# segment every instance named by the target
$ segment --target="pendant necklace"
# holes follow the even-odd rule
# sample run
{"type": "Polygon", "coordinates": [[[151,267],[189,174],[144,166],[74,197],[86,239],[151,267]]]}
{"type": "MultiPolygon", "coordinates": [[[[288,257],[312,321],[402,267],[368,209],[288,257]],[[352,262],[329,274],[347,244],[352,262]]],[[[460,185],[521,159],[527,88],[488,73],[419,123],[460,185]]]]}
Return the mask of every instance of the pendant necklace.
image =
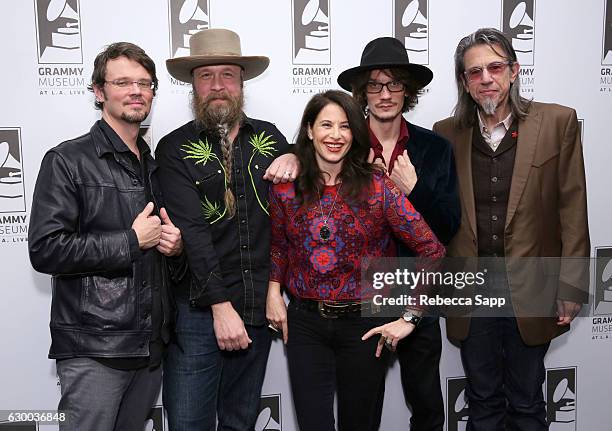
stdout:
{"type": "Polygon", "coordinates": [[[319,204],[323,226],[321,226],[319,233],[320,240],[323,242],[327,242],[331,236],[331,232],[328,225],[328,221],[333,211],[335,206],[336,200],[340,192],[341,186],[342,188],[342,183],[340,183],[332,202],[331,208],[326,218],[324,216],[320,194],[318,190],[319,200],[319,204]]]}

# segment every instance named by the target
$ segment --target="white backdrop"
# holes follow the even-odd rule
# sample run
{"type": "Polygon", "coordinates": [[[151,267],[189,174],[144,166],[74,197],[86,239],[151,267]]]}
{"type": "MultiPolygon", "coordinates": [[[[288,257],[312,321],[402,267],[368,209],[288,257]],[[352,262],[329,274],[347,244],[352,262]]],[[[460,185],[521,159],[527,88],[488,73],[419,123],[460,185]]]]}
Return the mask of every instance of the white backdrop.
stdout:
{"type": "MultiPolygon", "coordinates": [[[[520,51],[524,71],[521,80],[526,96],[575,107],[582,122],[589,202],[589,222],[594,254],[612,259],[612,230],[609,226],[609,168],[612,164],[607,133],[612,105],[612,0],[588,0],[581,2],[566,0],[222,0],[0,0],[0,236],[0,255],[3,279],[0,294],[0,323],[2,330],[2,349],[0,355],[0,409],[56,409],[59,394],[54,363],[46,358],[50,341],[48,326],[50,298],[50,277],[32,271],[27,255],[27,227],[32,193],[41,160],[46,150],[62,141],[85,133],[100,114],[93,107],[93,96],[85,90],[96,54],[112,41],[130,41],[142,46],[157,63],[160,86],[147,131],[153,147],[162,136],[191,118],[188,103],[189,86],[180,85],[169,77],[163,61],[176,53],[183,56],[188,35],[199,28],[231,28],[240,34],[244,54],[270,56],[270,68],[260,77],[246,83],[247,113],[273,122],[292,141],[304,105],[313,93],[335,87],[338,73],[359,63],[362,49],[369,40],[381,36],[396,36],[406,44],[411,58],[429,66],[436,76],[414,111],[407,114],[409,121],[427,127],[450,114],[455,100],[452,56],[459,38],[483,26],[502,28],[520,51]]],[[[552,430],[610,430],[612,419],[608,397],[612,382],[609,363],[612,351],[611,325],[591,317],[577,320],[570,334],[554,341],[546,360],[548,371],[545,389],[552,430]]],[[[296,430],[283,347],[278,341],[273,344],[263,395],[258,430],[296,430]]],[[[463,372],[457,349],[445,341],[442,360],[442,385],[447,401],[448,431],[465,429],[465,414],[461,393],[463,372]]],[[[399,379],[399,370],[396,364],[389,373],[382,426],[383,430],[405,430],[410,413],[404,406],[399,379]]],[[[599,314],[612,315],[612,298],[600,294],[599,314]]],[[[159,408],[146,429],[165,429],[159,408]]],[[[599,290],[610,284],[605,270],[599,268],[596,285],[599,290]]]]}

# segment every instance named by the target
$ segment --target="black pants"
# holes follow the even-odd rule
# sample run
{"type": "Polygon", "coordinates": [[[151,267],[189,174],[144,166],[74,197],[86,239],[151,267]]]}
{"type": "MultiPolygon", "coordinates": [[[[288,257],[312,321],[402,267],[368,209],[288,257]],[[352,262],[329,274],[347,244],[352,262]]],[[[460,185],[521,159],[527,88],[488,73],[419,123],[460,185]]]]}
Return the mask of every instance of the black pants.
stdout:
{"type": "Polygon", "coordinates": [[[466,395],[469,405],[469,418],[467,426],[468,431],[495,431],[499,430],[518,431],[547,431],[545,405],[542,388],[545,378],[544,358],[550,343],[536,346],[528,346],[523,342],[514,317],[472,317],[470,324],[469,337],[461,343],[461,356],[467,379],[466,395]]]}
{"type": "Polygon", "coordinates": [[[288,306],[288,335],[287,352],[292,392],[298,423],[301,431],[335,431],[334,410],[334,393],[337,392],[338,408],[338,430],[371,431],[378,429],[381,413],[381,404],[377,401],[384,382],[388,361],[387,351],[379,358],[375,357],[378,336],[373,337],[366,341],[361,340],[362,335],[373,327],[386,323],[391,319],[363,318],[359,315],[334,319],[323,318],[315,311],[300,309],[293,300],[288,306]]]}
{"type": "MultiPolygon", "coordinates": [[[[410,431],[442,431],[445,420],[444,405],[440,383],[439,363],[442,349],[439,318],[431,317],[424,317],[417,329],[399,343],[396,351],[401,371],[401,381],[405,399],[411,409],[410,431]]],[[[384,398],[384,384],[378,399],[382,409],[384,398]]]]}
{"type": "Polygon", "coordinates": [[[401,380],[405,399],[411,409],[412,415],[410,419],[411,431],[442,431],[445,419],[444,405],[440,383],[440,375],[439,366],[442,348],[439,320],[437,317],[425,317],[415,331],[398,344],[397,353],[401,371],[401,380]]]}

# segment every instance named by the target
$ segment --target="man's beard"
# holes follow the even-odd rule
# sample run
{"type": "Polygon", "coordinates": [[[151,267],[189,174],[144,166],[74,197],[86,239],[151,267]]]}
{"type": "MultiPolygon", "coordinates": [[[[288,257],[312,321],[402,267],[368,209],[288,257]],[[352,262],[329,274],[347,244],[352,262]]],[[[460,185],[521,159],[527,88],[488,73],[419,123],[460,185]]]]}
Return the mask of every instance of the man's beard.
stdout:
{"type": "Polygon", "coordinates": [[[130,124],[139,124],[143,122],[146,118],[148,116],[148,112],[146,111],[142,111],[144,112],[137,112],[129,114],[124,112],[121,115],[121,119],[126,122],[130,124]]]}
{"type": "Polygon", "coordinates": [[[240,121],[244,104],[244,99],[242,91],[238,97],[231,96],[226,92],[211,94],[202,99],[196,92],[192,98],[192,108],[196,123],[204,129],[215,132],[218,130],[219,125],[225,125],[230,129],[240,121]],[[210,103],[215,100],[223,100],[223,103],[210,103]]]}
{"type": "Polygon", "coordinates": [[[485,113],[485,114],[490,116],[495,114],[495,111],[498,105],[498,103],[492,98],[485,98],[481,105],[480,104],[481,108],[485,113]]]}

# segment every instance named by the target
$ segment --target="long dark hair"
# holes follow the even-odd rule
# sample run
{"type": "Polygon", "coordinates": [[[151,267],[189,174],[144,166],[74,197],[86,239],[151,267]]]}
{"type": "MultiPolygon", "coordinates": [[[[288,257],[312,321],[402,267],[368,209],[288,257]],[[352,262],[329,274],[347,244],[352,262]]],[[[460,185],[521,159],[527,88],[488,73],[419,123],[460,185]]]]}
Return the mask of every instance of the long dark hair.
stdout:
{"type": "Polygon", "coordinates": [[[370,189],[372,181],[373,166],[367,161],[370,147],[369,134],[365,118],[359,106],[349,94],[336,90],[330,90],[313,96],[307,104],[303,114],[296,142],[295,153],[300,163],[301,172],[296,181],[296,196],[302,202],[307,204],[318,198],[319,193],[325,184],[324,174],[320,169],[317,163],[313,142],[308,136],[308,128],[313,126],[318,115],[325,106],[332,103],[341,107],[346,114],[353,139],[351,147],[344,158],[342,168],[338,178],[342,183],[341,195],[353,204],[359,202],[370,189]]]}

